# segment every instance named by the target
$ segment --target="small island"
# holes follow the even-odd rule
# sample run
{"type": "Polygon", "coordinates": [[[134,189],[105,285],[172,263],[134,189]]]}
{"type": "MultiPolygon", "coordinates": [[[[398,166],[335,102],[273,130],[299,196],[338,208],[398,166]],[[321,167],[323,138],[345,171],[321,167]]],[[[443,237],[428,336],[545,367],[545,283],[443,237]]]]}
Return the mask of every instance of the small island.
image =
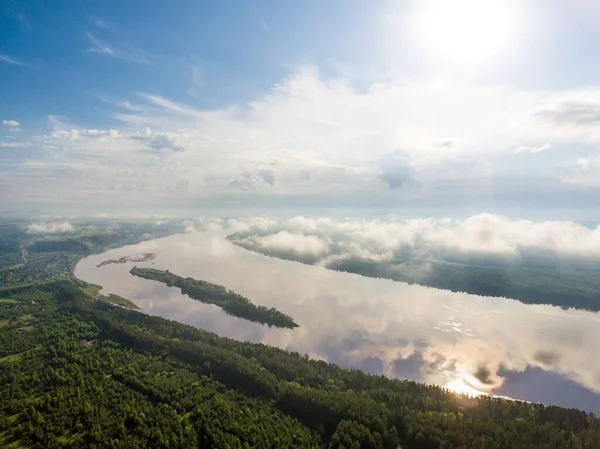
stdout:
{"type": "Polygon", "coordinates": [[[228,314],[251,321],[272,326],[291,329],[298,326],[291,317],[275,309],[253,304],[249,299],[222,286],[204,281],[191,278],[184,278],[169,272],[155,269],[133,267],[130,271],[131,275],[163,283],[170,287],[172,286],[180,288],[182,293],[187,295],[191,298],[209,304],[213,304],[221,308],[228,314]]]}
{"type": "Polygon", "coordinates": [[[112,264],[121,264],[129,262],[144,262],[152,260],[156,258],[156,254],[152,253],[145,253],[138,256],[125,256],[118,259],[112,259],[106,260],[97,265],[97,268],[107,265],[112,264]]]}

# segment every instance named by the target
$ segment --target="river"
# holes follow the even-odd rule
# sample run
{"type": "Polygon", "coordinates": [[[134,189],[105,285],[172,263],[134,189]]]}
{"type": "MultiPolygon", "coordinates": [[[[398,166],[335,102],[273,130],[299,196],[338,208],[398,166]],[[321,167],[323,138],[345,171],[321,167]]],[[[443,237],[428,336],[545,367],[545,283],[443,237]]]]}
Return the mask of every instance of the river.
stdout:
{"type": "Polygon", "coordinates": [[[482,297],[332,271],[319,267],[281,260],[245,250],[229,243],[221,230],[175,235],[109,251],[83,259],[76,267],[75,274],[80,279],[104,286],[103,292],[120,295],[136,303],[144,313],[161,316],[243,341],[259,342],[303,353],[347,367],[359,368],[368,372],[444,386],[455,391],[474,395],[483,393],[588,410],[600,414],[600,359],[597,355],[600,338],[600,314],[583,311],[565,310],[547,305],[526,305],[510,299],[482,297]],[[300,327],[292,330],[272,328],[229,316],[215,306],[203,304],[180,294],[178,289],[130,275],[129,271],[133,265],[169,270],[176,274],[220,284],[252,299],[255,304],[276,308],[293,317],[300,327]],[[155,252],[156,257],[153,261],[96,266],[104,260],[155,252]]]}

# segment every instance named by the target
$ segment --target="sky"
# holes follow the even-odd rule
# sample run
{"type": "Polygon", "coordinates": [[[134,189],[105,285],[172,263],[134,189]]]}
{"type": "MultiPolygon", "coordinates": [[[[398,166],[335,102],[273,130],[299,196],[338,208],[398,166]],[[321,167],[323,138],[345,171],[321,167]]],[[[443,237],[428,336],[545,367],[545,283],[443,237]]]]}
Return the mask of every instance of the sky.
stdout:
{"type": "Polygon", "coordinates": [[[597,218],[600,195],[600,62],[596,56],[600,43],[600,3],[593,0],[560,0],[288,1],[153,1],[53,2],[4,0],[0,8],[0,210],[5,214],[53,213],[80,214],[152,212],[191,215],[208,211],[224,215],[289,210],[296,213],[360,210],[412,215],[496,213],[509,215],[580,220],[597,218]]]}

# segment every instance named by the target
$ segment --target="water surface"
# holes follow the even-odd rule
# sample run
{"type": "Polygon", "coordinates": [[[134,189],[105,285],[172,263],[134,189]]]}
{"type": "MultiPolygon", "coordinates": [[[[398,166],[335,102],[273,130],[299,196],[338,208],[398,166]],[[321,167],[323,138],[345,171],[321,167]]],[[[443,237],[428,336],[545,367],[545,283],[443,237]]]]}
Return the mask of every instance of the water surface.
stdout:
{"type": "Polygon", "coordinates": [[[348,367],[356,367],[372,373],[446,386],[456,391],[474,394],[483,392],[527,400],[584,409],[600,414],[600,358],[596,357],[600,338],[600,314],[541,305],[526,305],[510,299],[483,297],[349,274],[269,257],[237,247],[225,240],[225,234],[215,231],[171,236],[90,256],[79,263],[75,272],[80,279],[104,286],[103,292],[124,296],[138,305],[143,312],[190,324],[235,339],[268,344],[303,353],[348,367]],[[252,299],[256,304],[276,308],[289,315],[301,326],[296,329],[277,329],[229,316],[216,306],[203,304],[179,293],[179,289],[130,275],[129,271],[133,265],[169,270],[176,274],[220,284],[252,299]],[[103,261],[150,252],[158,256],[152,261],[96,266],[103,261]]]}

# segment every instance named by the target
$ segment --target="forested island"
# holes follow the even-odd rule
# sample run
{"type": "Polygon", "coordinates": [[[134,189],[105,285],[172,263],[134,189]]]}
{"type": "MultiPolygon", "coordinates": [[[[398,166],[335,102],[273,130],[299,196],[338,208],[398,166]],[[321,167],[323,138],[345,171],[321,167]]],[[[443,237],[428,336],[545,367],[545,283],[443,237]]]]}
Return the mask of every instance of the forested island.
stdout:
{"type": "Polygon", "coordinates": [[[207,304],[213,304],[221,308],[230,315],[271,326],[286,328],[294,328],[298,326],[289,315],[283,313],[274,308],[254,305],[249,299],[222,286],[208,282],[191,278],[184,278],[169,272],[155,269],[134,267],[129,271],[132,275],[166,284],[166,285],[180,288],[182,293],[192,298],[207,304]]]}

